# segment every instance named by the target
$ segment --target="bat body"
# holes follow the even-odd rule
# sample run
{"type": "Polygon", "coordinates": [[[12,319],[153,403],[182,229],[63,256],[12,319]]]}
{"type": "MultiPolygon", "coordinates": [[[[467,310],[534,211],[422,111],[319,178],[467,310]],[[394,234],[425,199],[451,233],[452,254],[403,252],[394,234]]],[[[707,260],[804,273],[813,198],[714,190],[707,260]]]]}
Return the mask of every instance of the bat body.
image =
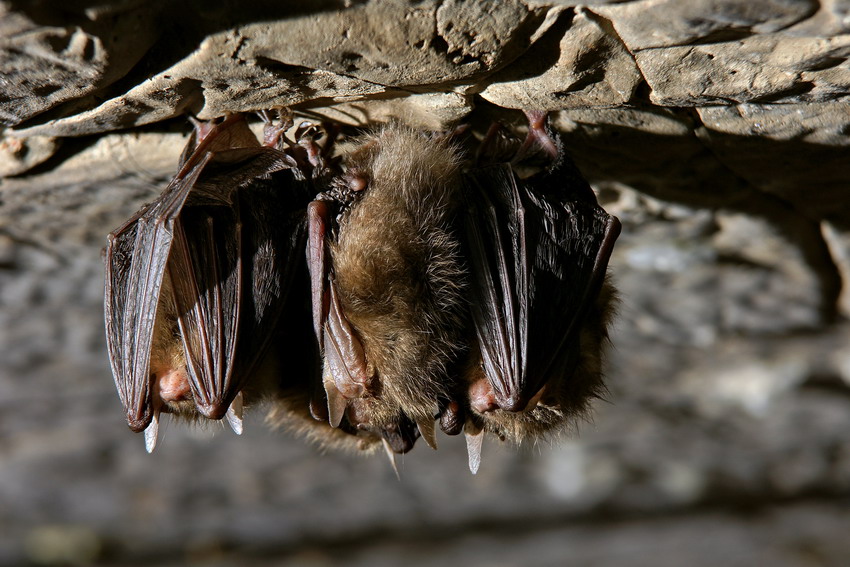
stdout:
{"type": "Polygon", "coordinates": [[[531,115],[531,137],[544,137],[544,151],[550,153],[555,165],[526,179],[521,178],[510,163],[497,163],[471,169],[465,176],[468,215],[465,224],[471,284],[471,309],[477,342],[478,362],[468,379],[467,403],[471,413],[467,430],[474,432],[480,427],[516,442],[562,428],[603,390],[601,359],[612,310],[614,290],[605,279],[607,263],[620,230],[619,221],[600,208],[589,185],[545,133],[539,116],[531,115]]]}
{"type": "Polygon", "coordinates": [[[327,312],[319,318],[327,321],[320,336],[324,343],[325,383],[332,425],[345,420],[360,426],[383,428],[405,416],[425,429],[432,429],[440,401],[448,398],[456,380],[455,363],[465,352],[468,311],[465,295],[466,277],[458,235],[454,229],[461,214],[461,171],[457,152],[446,143],[433,143],[423,135],[401,127],[390,127],[364,139],[358,148],[346,161],[348,176],[333,193],[348,196],[326,201],[332,205],[322,218],[310,222],[326,224],[326,242],[310,244],[328,259],[329,274],[317,273],[315,310],[327,312]],[[356,191],[344,191],[351,185],[363,187],[356,191]]]}
{"type": "Polygon", "coordinates": [[[273,130],[261,146],[237,117],[200,128],[184,154],[179,173],[159,198],[110,236],[107,252],[106,330],[114,376],[131,428],[152,430],[160,411],[228,420],[238,425],[242,402],[272,397],[271,422],[296,430],[326,445],[372,447],[380,440],[390,454],[408,452],[420,435],[435,449],[435,424],[448,434],[466,433],[472,470],[477,470],[483,432],[519,443],[565,429],[603,389],[601,362],[614,292],[604,276],[620,222],[600,208],[589,186],[545,129],[545,114],[531,112],[528,139],[507,145],[491,130],[475,152],[458,144],[452,135],[424,133],[393,124],[358,139],[354,150],[338,160],[330,157],[331,144],[317,145],[320,130],[302,127],[293,144],[273,130]],[[545,166],[532,176],[518,174],[542,156],[545,166]]]}

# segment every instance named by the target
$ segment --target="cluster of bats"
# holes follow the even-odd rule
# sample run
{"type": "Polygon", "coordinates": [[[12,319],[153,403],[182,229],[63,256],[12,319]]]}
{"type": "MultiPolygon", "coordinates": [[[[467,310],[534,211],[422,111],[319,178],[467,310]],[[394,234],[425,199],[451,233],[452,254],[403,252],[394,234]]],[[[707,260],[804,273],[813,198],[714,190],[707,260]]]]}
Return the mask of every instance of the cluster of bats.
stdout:
{"type": "Polygon", "coordinates": [[[267,401],[270,420],[329,446],[384,447],[390,456],[409,451],[419,437],[435,449],[437,424],[448,435],[466,434],[471,471],[477,471],[484,432],[518,443],[565,429],[603,390],[601,360],[614,293],[604,274],[621,224],[599,206],[591,189],[547,129],[545,113],[528,111],[529,134],[521,141],[496,125],[479,140],[464,130],[427,134],[395,123],[346,142],[351,151],[339,152],[339,126],[304,122],[294,128],[291,114],[282,113],[274,123],[268,113],[261,143],[240,114],[196,126],[181,158],[178,172],[159,197],[109,235],[106,251],[105,322],[112,373],[132,431],[144,431],[148,451],[154,448],[162,412],[194,419],[226,420],[240,434],[244,407],[267,401]]]}

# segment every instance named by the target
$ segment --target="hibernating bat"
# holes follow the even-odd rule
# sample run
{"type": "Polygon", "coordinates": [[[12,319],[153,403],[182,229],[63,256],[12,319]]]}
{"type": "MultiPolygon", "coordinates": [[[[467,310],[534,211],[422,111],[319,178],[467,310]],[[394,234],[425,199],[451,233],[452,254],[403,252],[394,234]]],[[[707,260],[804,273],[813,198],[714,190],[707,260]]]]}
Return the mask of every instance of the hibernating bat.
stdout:
{"type": "Polygon", "coordinates": [[[324,354],[324,380],[331,426],[346,423],[365,429],[404,425],[391,448],[399,453],[409,449],[419,433],[434,447],[434,419],[449,433],[466,432],[472,471],[478,468],[483,430],[517,442],[565,428],[603,388],[600,362],[613,293],[604,276],[613,245],[620,230],[619,221],[600,208],[591,189],[545,129],[545,114],[531,112],[529,135],[508,160],[484,148],[499,146],[492,131],[474,160],[451,141],[451,135],[429,136],[395,124],[363,138],[345,161],[346,171],[308,208],[309,250],[315,329],[324,354]],[[529,158],[543,154],[550,164],[541,172],[523,180],[516,172],[529,158]]]}
{"type": "Polygon", "coordinates": [[[109,236],[105,255],[106,273],[105,310],[108,349],[115,382],[132,430],[146,430],[146,446],[152,451],[156,439],[160,412],[221,419],[225,414],[236,432],[241,432],[242,390],[249,386],[248,378],[258,373],[280,320],[297,316],[300,296],[291,292],[300,276],[304,277],[303,249],[305,240],[304,210],[313,193],[309,167],[296,154],[274,147],[278,130],[268,126],[269,145],[260,145],[242,116],[233,115],[218,123],[196,124],[196,132],[182,156],[179,171],[157,200],[148,205],[109,236]]]}

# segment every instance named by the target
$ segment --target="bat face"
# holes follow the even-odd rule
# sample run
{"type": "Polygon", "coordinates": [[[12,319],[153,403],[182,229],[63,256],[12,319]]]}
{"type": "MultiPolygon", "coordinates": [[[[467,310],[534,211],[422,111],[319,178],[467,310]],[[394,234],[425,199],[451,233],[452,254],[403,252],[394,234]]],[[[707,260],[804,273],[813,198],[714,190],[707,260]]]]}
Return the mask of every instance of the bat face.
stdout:
{"type": "Polygon", "coordinates": [[[435,449],[435,424],[451,436],[465,432],[473,471],[477,469],[484,432],[518,443],[563,430],[603,391],[601,364],[615,292],[604,276],[620,223],[600,208],[589,186],[545,129],[545,114],[529,112],[529,135],[523,143],[503,144],[493,129],[473,152],[443,134],[426,134],[394,124],[357,140],[355,149],[340,160],[331,157],[334,129],[302,125],[291,142],[272,127],[261,145],[237,116],[215,125],[197,125],[196,139],[187,146],[179,173],[159,198],[111,235],[107,251],[106,322],[113,373],[131,428],[154,438],[159,413],[227,420],[239,431],[243,404],[271,398],[269,421],[330,446],[370,448],[383,444],[389,454],[408,452],[420,436],[435,449]],[[518,175],[542,155],[545,166],[533,175],[518,175]]]}

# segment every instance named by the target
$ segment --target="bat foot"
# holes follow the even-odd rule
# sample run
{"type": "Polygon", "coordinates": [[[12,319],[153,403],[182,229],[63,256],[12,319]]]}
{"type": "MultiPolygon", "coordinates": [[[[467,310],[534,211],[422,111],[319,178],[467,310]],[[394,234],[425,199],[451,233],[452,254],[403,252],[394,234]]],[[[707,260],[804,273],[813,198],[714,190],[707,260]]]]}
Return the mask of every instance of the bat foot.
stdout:
{"type": "Polygon", "coordinates": [[[547,118],[547,113],[544,111],[530,111],[528,110],[524,112],[529,122],[529,130],[528,135],[512,160],[512,164],[517,164],[540,152],[544,154],[554,163],[560,159],[561,153],[561,149],[559,144],[549,133],[546,128],[547,118]]]}
{"type": "Polygon", "coordinates": [[[515,143],[508,138],[505,128],[499,122],[494,122],[489,128],[475,152],[475,162],[480,165],[496,163],[506,161],[512,153],[512,147],[515,147],[515,143]]]}
{"type": "Polygon", "coordinates": [[[267,147],[283,150],[284,146],[287,141],[283,134],[293,126],[293,118],[291,112],[279,110],[277,120],[272,119],[270,111],[262,111],[257,113],[264,123],[263,138],[263,145],[267,147]]]}

